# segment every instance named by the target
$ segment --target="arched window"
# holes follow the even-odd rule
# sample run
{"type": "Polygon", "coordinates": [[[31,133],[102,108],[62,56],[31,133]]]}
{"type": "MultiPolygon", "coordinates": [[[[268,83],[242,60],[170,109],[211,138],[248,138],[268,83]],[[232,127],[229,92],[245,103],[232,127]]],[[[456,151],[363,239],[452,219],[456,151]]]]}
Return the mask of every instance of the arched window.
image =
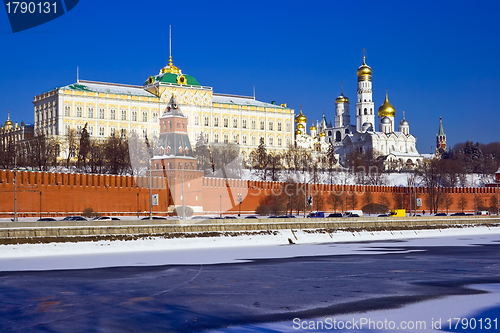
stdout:
{"type": "Polygon", "coordinates": [[[219,141],[219,135],[220,134],[216,133],[214,135],[214,143],[218,143],[219,141]]]}
{"type": "Polygon", "coordinates": [[[335,136],[335,140],[336,142],[340,142],[341,140],[341,133],[340,131],[336,131],[335,136]]]}
{"type": "Polygon", "coordinates": [[[76,117],[82,117],[82,108],[81,106],[77,106],[76,109],[76,117]]]}
{"type": "Polygon", "coordinates": [[[132,121],[137,121],[137,111],[132,111],[132,121]]]}
{"type": "Polygon", "coordinates": [[[350,133],[349,129],[346,129],[345,132],[345,134],[349,134],[350,133]]]}
{"type": "Polygon", "coordinates": [[[247,144],[247,136],[244,134],[242,137],[242,144],[245,145],[247,144]]]}
{"type": "Polygon", "coordinates": [[[88,118],[94,118],[94,108],[92,107],[88,107],[88,115],[87,113],[88,118]]]}
{"type": "Polygon", "coordinates": [[[206,115],[204,117],[204,126],[209,126],[209,117],[210,116],[206,115]]]}
{"type": "Polygon", "coordinates": [[[260,130],[265,130],[265,121],[262,119],[260,122],[260,130]]]}
{"type": "Polygon", "coordinates": [[[216,116],[214,118],[214,127],[218,127],[219,125],[219,118],[220,117],[216,116]]]}
{"type": "Polygon", "coordinates": [[[273,121],[271,120],[269,120],[269,123],[268,130],[272,131],[273,129],[273,121]]]}
{"type": "Polygon", "coordinates": [[[365,115],[369,114],[367,112],[367,108],[365,108],[364,111],[364,115],[365,115]]]}
{"type": "Polygon", "coordinates": [[[238,119],[239,118],[235,117],[233,119],[233,128],[237,128],[238,126],[238,119]]]}
{"type": "Polygon", "coordinates": [[[247,119],[244,118],[242,121],[242,128],[246,129],[247,127],[247,119]]]}
{"type": "Polygon", "coordinates": [[[229,143],[229,137],[227,133],[225,133],[224,136],[224,142],[225,144],[229,143]]]}
{"type": "Polygon", "coordinates": [[[148,120],[148,113],[147,111],[143,111],[142,114],[142,120],[143,122],[147,122],[148,120]]]}
{"type": "Polygon", "coordinates": [[[194,118],[194,124],[195,126],[199,126],[199,115],[195,115],[194,118]]]}
{"type": "Polygon", "coordinates": [[[256,129],[256,121],[257,120],[253,119],[251,121],[251,129],[256,129]]]}
{"type": "Polygon", "coordinates": [[[279,121],[277,124],[277,131],[282,131],[282,123],[279,121]]]}
{"type": "Polygon", "coordinates": [[[229,120],[226,116],[223,120],[223,127],[227,128],[228,126],[229,120]]]}

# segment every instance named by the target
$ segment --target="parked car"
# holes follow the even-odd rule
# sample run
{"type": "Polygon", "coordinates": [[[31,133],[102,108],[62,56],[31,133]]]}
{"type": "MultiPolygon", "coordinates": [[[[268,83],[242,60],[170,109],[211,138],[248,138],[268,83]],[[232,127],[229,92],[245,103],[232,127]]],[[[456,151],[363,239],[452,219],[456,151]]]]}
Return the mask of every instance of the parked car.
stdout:
{"type": "Polygon", "coordinates": [[[382,214],[378,215],[378,217],[389,217],[389,215],[387,214],[382,214]]]}
{"type": "Polygon", "coordinates": [[[106,216],[99,216],[101,217],[96,217],[93,219],[91,220],[100,221],[105,221],[120,220],[119,218],[106,216]]]}
{"type": "Polygon", "coordinates": [[[65,217],[62,221],[87,221],[87,219],[82,216],[69,216],[65,217]]]}
{"type": "Polygon", "coordinates": [[[445,213],[438,213],[434,214],[434,216],[447,216],[447,214],[445,213]]]}
{"type": "Polygon", "coordinates": [[[190,219],[200,219],[205,220],[210,219],[210,217],[202,216],[194,216],[190,219]]]}
{"type": "Polygon", "coordinates": [[[250,216],[246,216],[245,219],[258,219],[258,217],[254,215],[248,215],[250,216]]]}
{"type": "Polygon", "coordinates": [[[339,218],[343,217],[343,214],[341,213],[332,213],[328,215],[328,218],[339,218]]]}
{"type": "Polygon", "coordinates": [[[236,217],[234,216],[224,216],[224,219],[236,219],[236,217]]]}
{"type": "MultiPolygon", "coordinates": [[[[156,216],[152,216],[152,220],[167,220],[167,218],[166,217],[156,216]]],[[[149,220],[149,217],[145,217],[140,220],[149,220]]]]}
{"type": "Polygon", "coordinates": [[[406,215],[406,210],[404,209],[394,209],[396,210],[391,210],[390,212],[390,216],[395,217],[405,217],[406,215]]]}
{"type": "Polygon", "coordinates": [[[306,217],[311,218],[323,218],[325,217],[324,212],[320,211],[316,211],[318,212],[312,212],[306,217]]]}
{"type": "Polygon", "coordinates": [[[479,211],[475,214],[477,215],[488,216],[490,215],[490,212],[488,211],[479,211]]]}
{"type": "Polygon", "coordinates": [[[351,211],[346,211],[344,215],[344,216],[349,217],[353,217],[355,216],[350,216],[353,215],[358,215],[356,216],[354,217],[361,217],[363,216],[363,214],[362,210],[349,210],[351,211]]]}
{"type": "Polygon", "coordinates": [[[40,218],[36,221],[57,221],[55,218],[47,217],[43,218],[40,218]]]}
{"type": "Polygon", "coordinates": [[[463,212],[459,212],[455,213],[449,215],[451,216],[463,216],[467,215],[463,212]]]}

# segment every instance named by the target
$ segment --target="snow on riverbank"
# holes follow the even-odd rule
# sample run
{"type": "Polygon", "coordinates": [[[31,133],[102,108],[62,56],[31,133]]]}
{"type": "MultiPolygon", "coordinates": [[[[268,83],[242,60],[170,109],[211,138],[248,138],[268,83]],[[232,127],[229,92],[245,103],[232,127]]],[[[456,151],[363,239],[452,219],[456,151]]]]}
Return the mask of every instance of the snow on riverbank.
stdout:
{"type": "Polygon", "coordinates": [[[287,230],[276,231],[275,234],[252,234],[233,236],[178,238],[171,239],[157,238],[123,241],[110,241],[9,245],[0,245],[0,271],[28,270],[77,269],[97,268],[101,267],[204,264],[239,262],[254,259],[277,258],[287,258],[301,256],[339,255],[350,254],[374,254],[387,253],[386,247],[390,247],[392,253],[402,246],[465,246],[498,242],[500,238],[500,227],[491,228],[485,227],[469,227],[432,230],[367,232],[339,232],[330,234],[299,230],[295,231],[287,230]],[[290,238],[296,245],[288,244],[290,238]]]}

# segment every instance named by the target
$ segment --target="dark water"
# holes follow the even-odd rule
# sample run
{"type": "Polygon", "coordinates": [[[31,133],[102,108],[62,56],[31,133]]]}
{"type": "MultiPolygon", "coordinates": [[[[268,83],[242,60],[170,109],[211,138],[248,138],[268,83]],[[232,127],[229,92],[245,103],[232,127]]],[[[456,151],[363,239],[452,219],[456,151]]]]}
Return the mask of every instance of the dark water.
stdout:
{"type": "MultiPolygon", "coordinates": [[[[310,318],[381,309],[389,309],[442,296],[483,293],[465,286],[471,284],[500,283],[500,243],[467,247],[409,247],[420,252],[355,255],[345,255],[257,260],[245,263],[202,265],[104,268],[100,269],[0,273],[0,332],[199,332],[236,325],[244,325],[278,321],[291,321],[294,317],[310,318]]],[[[477,317],[498,315],[499,308],[494,308],[491,313],[478,313],[477,317]]],[[[398,249],[405,249],[405,242],[399,242],[398,249]]]]}

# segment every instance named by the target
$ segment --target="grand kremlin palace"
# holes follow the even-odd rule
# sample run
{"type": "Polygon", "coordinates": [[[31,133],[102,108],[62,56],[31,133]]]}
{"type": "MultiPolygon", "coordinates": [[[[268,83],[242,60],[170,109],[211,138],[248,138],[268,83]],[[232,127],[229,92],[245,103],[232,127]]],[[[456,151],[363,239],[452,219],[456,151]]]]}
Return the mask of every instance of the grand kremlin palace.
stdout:
{"type": "Polygon", "coordinates": [[[258,101],[253,97],[239,96],[214,93],[212,87],[203,86],[192,76],[183,73],[178,67],[174,66],[170,57],[168,65],[161,69],[158,75],[151,76],[140,86],[79,80],[75,83],[48,91],[34,97],[34,127],[35,135],[45,134],[56,138],[64,155],[68,152],[66,136],[73,128],[79,133],[86,124],[89,135],[95,138],[105,138],[112,135],[127,137],[132,131],[143,138],[156,138],[159,133],[159,118],[173,94],[179,102],[184,113],[188,118],[188,134],[191,144],[195,145],[201,134],[207,143],[235,143],[239,145],[245,160],[259,144],[260,140],[264,139],[267,149],[274,154],[282,154],[292,142],[294,131],[294,110],[286,107],[286,103],[279,105],[258,101]]]}

